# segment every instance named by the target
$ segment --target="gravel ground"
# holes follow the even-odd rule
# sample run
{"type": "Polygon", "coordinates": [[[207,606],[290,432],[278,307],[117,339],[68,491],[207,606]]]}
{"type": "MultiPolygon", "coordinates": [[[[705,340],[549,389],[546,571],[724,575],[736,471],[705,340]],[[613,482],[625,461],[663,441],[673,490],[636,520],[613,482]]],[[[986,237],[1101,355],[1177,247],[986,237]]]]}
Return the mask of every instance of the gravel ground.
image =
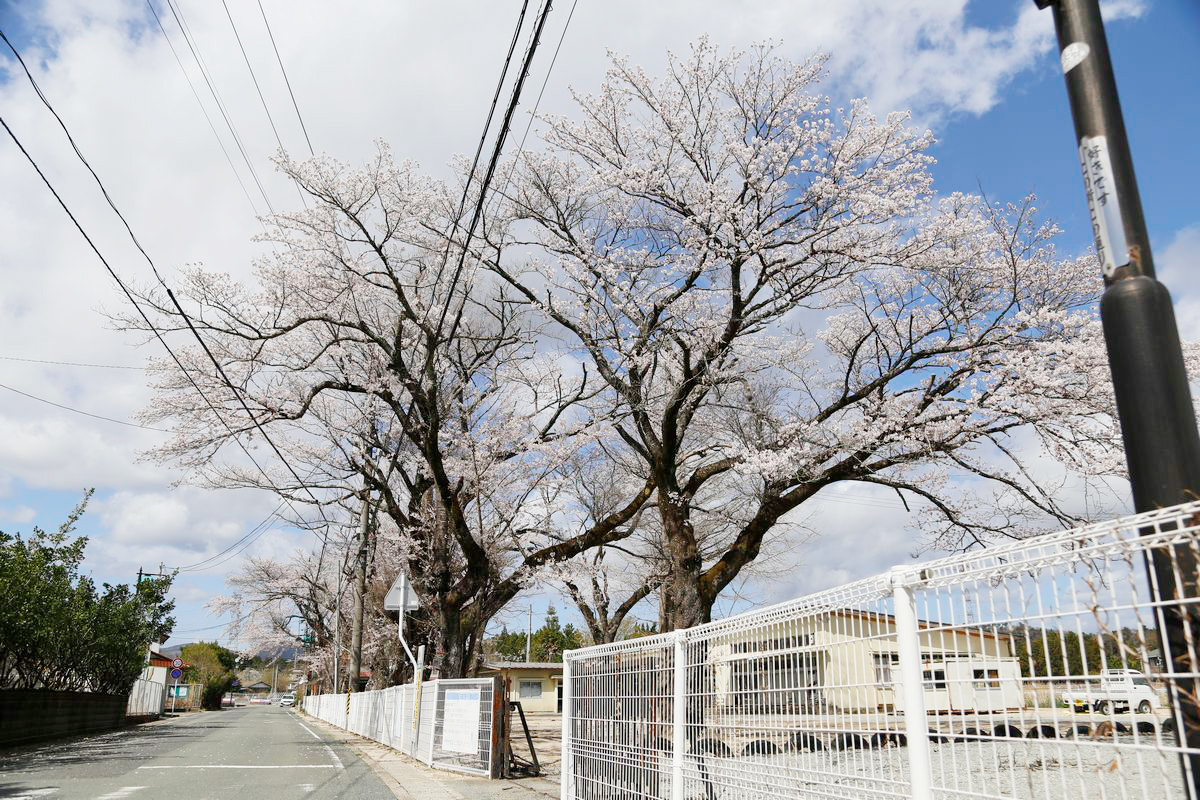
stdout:
{"type": "MultiPolygon", "coordinates": [[[[935,797],[1010,798],[1021,800],[1071,799],[1088,800],[1182,800],[1187,797],[1175,755],[1157,750],[1143,738],[1137,744],[1131,736],[1113,740],[1007,740],[934,744],[931,749],[935,797]]],[[[709,757],[702,763],[689,760],[685,766],[687,783],[684,795],[689,800],[736,800],[889,797],[908,797],[908,753],[904,747],[890,747],[880,750],[829,751],[726,758],[709,757]]],[[[609,797],[601,787],[661,798],[671,797],[669,755],[655,775],[621,766],[618,757],[601,760],[595,783],[596,797],[609,797]]]]}

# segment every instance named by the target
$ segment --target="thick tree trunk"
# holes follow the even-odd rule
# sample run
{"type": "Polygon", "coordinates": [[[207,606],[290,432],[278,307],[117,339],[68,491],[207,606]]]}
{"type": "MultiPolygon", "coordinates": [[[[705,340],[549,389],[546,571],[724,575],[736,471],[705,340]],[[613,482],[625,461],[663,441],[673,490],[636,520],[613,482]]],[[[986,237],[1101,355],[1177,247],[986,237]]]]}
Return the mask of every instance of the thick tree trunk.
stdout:
{"type": "Polygon", "coordinates": [[[671,574],[668,580],[672,609],[669,630],[682,629],[710,621],[713,598],[703,596],[703,565],[690,519],[687,501],[674,492],[666,493],[659,491],[660,515],[671,565],[671,574]]]}
{"type": "Polygon", "coordinates": [[[358,691],[358,679],[362,670],[362,644],[367,574],[369,519],[369,494],[364,490],[360,516],[360,524],[354,576],[355,598],[352,622],[349,674],[349,691],[358,691]]]}
{"type": "Polygon", "coordinates": [[[467,677],[471,655],[469,643],[472,628],[467,625],[460,610],[456,608],[443,606],[438,612],[438,618],[440,630],[440,638],[431,665],[433,671],[430,675],[442,678],[458,678],[467,677]]]}

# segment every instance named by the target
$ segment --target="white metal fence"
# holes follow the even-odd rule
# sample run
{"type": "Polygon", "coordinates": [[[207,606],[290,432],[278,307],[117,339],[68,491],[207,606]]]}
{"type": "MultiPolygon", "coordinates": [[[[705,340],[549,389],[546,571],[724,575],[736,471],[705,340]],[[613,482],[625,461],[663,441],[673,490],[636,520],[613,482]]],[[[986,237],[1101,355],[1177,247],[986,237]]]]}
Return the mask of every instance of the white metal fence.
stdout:
{"type": "Polygon", "coordinates": [[[142,678],[138,678],[131,689],[127,703],[126,717],[135,717],[158,716],[163,713],[166,696],[166,685],[161,682],[157,682],[142,678]]]}
{"type": "Polygon", "coordinates": [[[684,631],[570,651],[564,661],[562,800],[814,798],[1197,798],[1189,771],[1200,753],[1180,740],[1183,729],[1195,743],[1196,628],[1199,503],[976,551],[916,566],[684,631]],[[1173,633],[1165,643],[1157,633],[1165,623],[1173,633]],[[1152,600],[1151,585],[1158,585],[1165,600],[1152,600]]]}
{"type": "Polygon", "coordinates": [[[496,678],[426,680],[420,686],[420,695],[414,684],[358,693],[314,695],[303,697],[302,709],[307,713],[333,725],[378,742],[418,759],[433,767],[496,777],[503,751],[496,720],[502,718],[505,698],[496,678]]]}

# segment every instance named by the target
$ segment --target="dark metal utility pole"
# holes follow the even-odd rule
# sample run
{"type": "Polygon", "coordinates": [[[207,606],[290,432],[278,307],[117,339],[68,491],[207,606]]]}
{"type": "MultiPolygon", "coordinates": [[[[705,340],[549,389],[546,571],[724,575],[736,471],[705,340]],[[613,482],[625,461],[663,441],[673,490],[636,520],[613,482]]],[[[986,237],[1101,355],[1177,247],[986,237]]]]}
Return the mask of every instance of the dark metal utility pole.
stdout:
{"type": "MultiPolygon", "coordinates": [[[[1097,0],[1034,0],[1039,8],[1052,8],[1096,245],[1107,285],[1101,301],[1101,314],[1135,507],[1139,513],[1200,498],[1200,441],[1171,300],[1166,287],[1157,280],[1104,31],[1097,0]]],[[[1200,641],[1200,621],[1194,608],[1181,602],[1197,590],[1197,563],[1189,546],[1155,549],[1151,569],[1162,650],[1167,663],[1170,697],[1182,741],[1193,753],[1200,752],[1200,714],[1195,677],[1200,668],[1187,642],[1200,641]]],[[[1200,755],[1183,758],[1186,782],[1200,795],[1200,755]]]]}

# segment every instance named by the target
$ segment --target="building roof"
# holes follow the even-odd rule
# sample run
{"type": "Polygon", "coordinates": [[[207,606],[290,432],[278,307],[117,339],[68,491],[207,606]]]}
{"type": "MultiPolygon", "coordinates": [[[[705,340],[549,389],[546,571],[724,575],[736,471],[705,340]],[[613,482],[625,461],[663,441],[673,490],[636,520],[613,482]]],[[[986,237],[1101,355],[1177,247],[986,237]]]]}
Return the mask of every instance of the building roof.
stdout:
{"type": "Polygon", "coordinates": [[[523,669],[538,670],[563,670],[563,663],[559,662],[488,662],[484,665],[487,670],[523,669]]]}

